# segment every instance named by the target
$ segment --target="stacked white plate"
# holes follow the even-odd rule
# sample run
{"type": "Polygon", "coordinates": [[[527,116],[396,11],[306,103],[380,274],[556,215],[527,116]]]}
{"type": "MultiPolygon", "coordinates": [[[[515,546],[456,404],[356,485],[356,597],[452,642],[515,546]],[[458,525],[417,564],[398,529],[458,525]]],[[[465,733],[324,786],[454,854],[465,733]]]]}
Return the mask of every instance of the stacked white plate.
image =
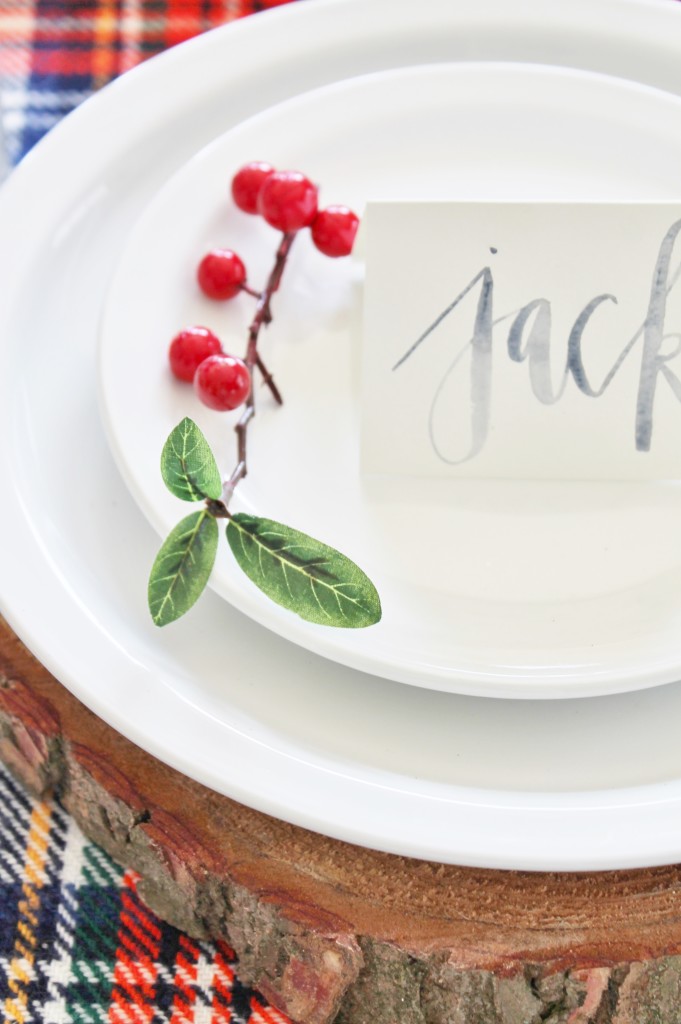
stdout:
{"type": "Polygon", "coordinates": [[[537,0],[518,5],[442,0],[309,0],[207,34],[126,75],[70,116],[27,158],[0,193],[0,354],[2,611],[23,639],[66,686],[114,727],[179,770],[249,805],[327,834],[393,852],[464,864],[531,869],[590,869],[667,863],[681,858],[681,683],[681,494],[675,485],[518,484],[394,487],[363,480],[359,472],[355,313],[362,266],[343,260],[330,269],[302,238],[280,296],[269,359],[287,397],[284,410],[260,410],[254,432],[256,469],[238,489],[238,507],[288,522],[349,552],[377,583],[385,612],[380,625],[361,631],[323,630],[270,605],[226,559],[215,566],[212,589],[185,619],[159,632],[146,610],[146,577],[161,537],[183,513],[161,484],[157,463],[165,435],[184,414],[195,417],[228,464],[232,443],[224,419],[199,408],[187,390],[171,384],[163,366],[168,340],[181,326],[209,319],[221,335],[243,336],[244,306],[216,310],[182,282],[205,248],[226,243],[243,253],[258,280],[272,254],[269,228],[228,209],[229,175],[250,158],[303,169],[321,183],[323,202],[346,202],[360,211],[369,198],[681,200],[681,4],[673,0],[537,0]],[[435,524],[416,558],[407,553],[414,521],[435,524]],[[444,557],[434,538],[448,535],[444,557]]]}

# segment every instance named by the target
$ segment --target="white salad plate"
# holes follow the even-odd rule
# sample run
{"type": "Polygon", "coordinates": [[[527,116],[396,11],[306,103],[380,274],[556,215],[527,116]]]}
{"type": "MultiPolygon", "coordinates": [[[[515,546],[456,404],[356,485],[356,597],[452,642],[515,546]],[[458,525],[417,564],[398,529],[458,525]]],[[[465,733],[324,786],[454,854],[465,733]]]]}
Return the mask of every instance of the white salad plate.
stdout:
{"type": "MultiPolygon", "coordinates": [[[[98,408],[97,343],[105,295],[135,222],[165,183],[211,140],[282,99],[363,73],[415,64],[486,60],[581,67],[681,93],[681,10],[675,1],[528,0],[515,10],[504,0],[475,5],[453,1],[311,0],[205,35],[123,77],[69,117],[29,155],[0,192],[0,273],[4,288],[0,311],[0,530],[0,597],[3,614],[28,645],[68,688],[115,728],[172,766],[246,804],[326,834],[392,852],[457,863],[507,868],[580,870],[669,863],[681,857],[681,752],[677,740],[681,691],[679,684],[584,700],[497,700],[405,686],[343,666],[278,636],[212,593],[174,627],[159,631],[150,623],[141,582],[158,548],[159,536],[145,521],[111,458],[98,408]]],[[[658,617],[653,600],[640,606],[641,621],[658,617]]]]}
{"type": "MultiPolygon", "coordinates": [[[[210,584],[244,613],[291,641],[363,672],[451,692],[511,698],[592,696],[681,680],[681,488],[670,484],[479,482],[367,476],[360,471],[360,377],[362,266],[354,260],[331,261],[317,252],[306,231],[297,239],[260,348],[285,397],[282,409],[260,387],[256,417],[249,429],[249,471],[229,507],[285,523],[332,545],[360,564],[378,588],[383,614],[380,623],[361,630],[310,624],[266,598],[241,571],[223,539],[210,584]]],[[[164,440],[185,415],[194,419],[207,437],[226,477],[237,461],[233,427],[239,416],[207,411],[190,388],[171,379],[167,356],[169,341],[181,328],[199,323],[214,329],[230,352],[243,355],[254,299],[217,303],[202,296],[194,276],[201,255],[220,245],[241,253],[253,282],[266,280],[278,241],[277,231],[229,203],[230,174],[251,159],[264,157],[279,167],[300,167],[320,184],[320,202],[347,202],[361,215],[369,199],[466,199],[482,201],[678,201],[681,209],[681,99],[663,91],[607,76],[563,68],[485,62],[399,68],[310,91],[241,123],[186,164],[156,196],[129,237],[105,305],[102,322],[100,380],[103,413],[117,462],[148,518],[163,538],[189,510],[164,487],[158,464],[164,440]]]]}

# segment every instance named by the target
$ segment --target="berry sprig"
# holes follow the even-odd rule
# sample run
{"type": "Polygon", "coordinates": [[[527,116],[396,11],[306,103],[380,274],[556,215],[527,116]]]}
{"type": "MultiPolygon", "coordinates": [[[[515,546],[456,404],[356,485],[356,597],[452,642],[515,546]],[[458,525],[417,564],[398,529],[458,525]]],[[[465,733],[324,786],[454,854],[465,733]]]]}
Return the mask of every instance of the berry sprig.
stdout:
{"type": "Polygon", "coordinates": [[[203,403],[216,411],[232,411],[245,403],[246,407],[237,426],[238,461],[223,489],[223,501],[226,506],[236,485],[247,474],[246,439],[248,425],[255,413],[255,399],[252,381],[254,367],[258,367],[278,404],[283,401],[273,379],[262,362],[257,348],[260,329],[272,322],[271,301],[280,284],[293,243],[299,231],[309,227],[313,242],[320,251],[332,257],[350,255],[359,223],[358,217],[347,207],[335,205],[319,211],[317,187],[299,171],[279,171],[266,162],[252,162],[241,168],[232,178],[231,193],[237,207],[249,215],[261,215],[270,226],[282,232],[271,273],[262,292],[255,291],[248,285],[245,264],[232,249],[214,249],[202,258],[197,269],[197,281],[204,294],[212,300],[227,301],[246,291],[257,299],[256,311],[248,330],[248,343],[244,359],[225,353],[214,333],[200,327],[186,329],[172,341],[169,353],[171,368],[179,379],[193,381],[195,391],[203,403]]]}
{"type": "Polygon", "coordinates": [[[359,224],[359,218],[346,206],[334,205],[319,211],[317,189],[306,176],[296,171],[276,171],[271,165],[261,162],[251,162],[239,170],[232,180],[232,196],[237,206],[246,213],[262,215],[269,224],[283,232],[296,231],[306,227],[310,227],[313,243],[326,256],[339,257],[350,255],[359,224]]]}
{"type": "Polygon", "coordinates": [[[161,471],[168,490],[185,501],[203,501],[203,508],[184,519],[169,535],[154,562],[149,581],[149,605],[155,624],[164,625],[186,613],[206,586],[216,557],[219,519],[227,519],[226,537],[235,559],[247,576],[272,600],[313,623],[358,628],[379,622],[382,610],[376,588],[357,565],[335,549],[279,522],[241,513],[233,514],[228,507],[237,484],[247,475],[247,430],[255,414],[253,374],[257,368],[277,403],[282,404],[281,396],[257,349],[261,329],[272,322],[271,300],[279,288],[293,243],[301,230],[309,228],[313,244],[328,257],[349,256],[360,220],[345,205],[318,209],[318,187],[298,171],[277,171],[269,164],[254,161],[241,168],[232,179],[231,192],[235,203],[244,213],[261,215],[268,224],[282,233],[272,268],[262,292],[249,286],[244,263],[232,249],[215,249],[202,258],[197,270],[198,285],[208,298],[218,301],[232,300],[243,291],[256,298],[256,309],[248,329],[244,359],[225,352],[218,337],[206,327],[189,327],[179,333],[170,343],[169,358],[172,373],[181,381],[192,382],[199,399],[213,410],[226,411],[244,407],[235,429],[237,440],[237,464],[223,482],[208,442],[192,420],[186,417],[171,433],[162,452],[161,471]]]}
{"type": "Polygon", "coordinates": [[[333,205],[322,210],[318,209],[318,190],[308,177],[297,171],[278,171],[265,162],[252,162],[241,168],[232,179],[231,190],[235,204],[245,213],[261,215],[269,225],[282,232],[283,236],[276,255],[274,267],[264,290],[258,293],[248,285],[245,265],[237,253],[230,249],[216,248],[202,258],[197,269],[197,281],[202,292],[210,299],[224,301],[232,299],[243,291],[258,299],[258,307],[249,331],[248,349],[244,361],[224,352],[217,337],[204,327],[186,328],[172,341],[169,354],[171,369],[178,380],[192,381],[201,400],[212,409],[229,411],[248,401],[253,389],[246,386],[254,366],[258,367],[277,402],[283,402],[257,351],[257,339],[261,327],[271,322],[270,300],[279,286],[293,240],[300,229],[309,228],[314,245],[325,255],[335,258],[350,255],[359,224],[359,218],[347,206],[333,205]],[[198,367],[207,357],[213,357],[209,367],[197,375],[198,367]]]}

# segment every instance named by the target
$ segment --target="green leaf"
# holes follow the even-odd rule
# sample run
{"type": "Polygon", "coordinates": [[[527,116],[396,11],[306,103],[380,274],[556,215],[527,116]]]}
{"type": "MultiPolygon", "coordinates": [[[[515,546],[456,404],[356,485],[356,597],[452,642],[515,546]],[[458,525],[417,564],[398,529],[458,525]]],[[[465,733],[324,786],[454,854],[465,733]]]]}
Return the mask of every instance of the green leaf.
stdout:
{"type": "Polygon", "coordinates": [[[166,486],[177,497],[186,501],[199,501],[205,499],[220,500],[222,488],[219,470],[209,444],[198,426],[190,418],[185,418],[173,429],[164,446],[161,457],[161,472],[166,486]]]}
{"type": "Polygon", "coordinates": [[[247,576],[272,600],[310,622],[338,627],[360,628],[374,624],[381,619],[380,599],[374,585],[358,566],[337,550],[298,531],[271,520],[240,513],[232,517],[227,526],[227,539],[238,563],[247,576]]]}
{"type": "Polygon", "coordinates": [[[205,510],[192,513],[181,521],[168,536],[157,555],[150,574],[148,590],[149,609],[156,625],[163,626],[179,618],[191,608],[205,588],[214,564],[219,535],[216,519],[205,510]]]}

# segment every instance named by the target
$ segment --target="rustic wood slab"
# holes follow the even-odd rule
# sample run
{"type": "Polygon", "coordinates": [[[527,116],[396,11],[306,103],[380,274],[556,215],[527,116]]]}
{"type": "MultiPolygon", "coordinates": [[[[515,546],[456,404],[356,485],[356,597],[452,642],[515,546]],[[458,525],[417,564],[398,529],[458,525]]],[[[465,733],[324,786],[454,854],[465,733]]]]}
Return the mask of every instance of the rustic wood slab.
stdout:
{"type": "Polygon", "coordinates": [[[383,854],[336,841],[263,815],[208,790],[157,761],[104,724],[62,687],[30,654],[0,620],[0,757],[34,794],[56,793],[87,835],[103,846],[118,862],[141,873],[143,897],[159,915],[197,937],[226,939],[240,957],[240,976],[300,1024],[568,1024],[681,1024],[681,866],[587,874],[519,873],[460,868],[383,854]]]}

